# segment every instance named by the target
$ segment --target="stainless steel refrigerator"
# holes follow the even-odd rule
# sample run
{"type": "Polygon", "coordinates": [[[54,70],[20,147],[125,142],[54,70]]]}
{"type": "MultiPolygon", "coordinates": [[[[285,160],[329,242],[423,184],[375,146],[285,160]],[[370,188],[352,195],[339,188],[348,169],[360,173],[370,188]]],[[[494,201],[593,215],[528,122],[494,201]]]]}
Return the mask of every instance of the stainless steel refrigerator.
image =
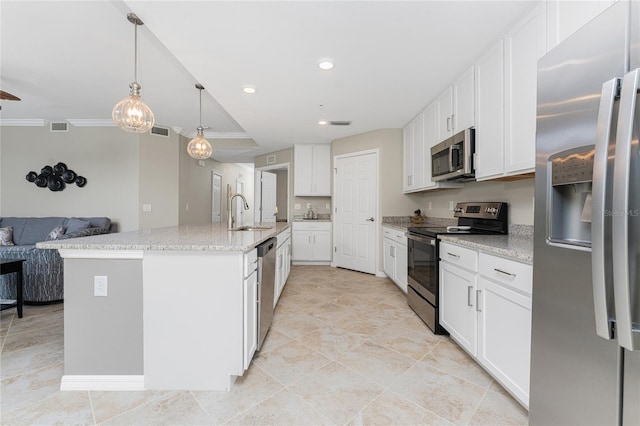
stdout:
{"type": "Polygon", "coordinates": [[[534,274],[532,318],[532,343],[530,405],[530,423],[536,425],[640,425],[640,153],[639,148],[640,122],[640,2],[619,1],[544,56],[538,63],[538,96],[536,148],[534,274]]]}

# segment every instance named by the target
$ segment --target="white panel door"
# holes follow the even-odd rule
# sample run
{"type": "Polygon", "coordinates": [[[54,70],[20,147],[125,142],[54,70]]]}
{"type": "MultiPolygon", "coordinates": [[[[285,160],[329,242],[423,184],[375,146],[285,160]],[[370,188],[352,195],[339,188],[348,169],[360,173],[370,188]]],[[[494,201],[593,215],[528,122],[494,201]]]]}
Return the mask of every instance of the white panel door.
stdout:
{"type": "Polygon", "coordinates": [[[452,118],[453,106],[453,88],[450,84],[445,90],[437,99],[438,107],[438,133],[441,141],[449,137],[453,134],[452,118]]]}
{"type": "Polygon", "coordinates": [[[476,275],[441,261],[439,265],[440,271],[440,322],[455,341],[466,349],[473,356],[477,356],[477,322],[476,299],[476,275]]]}
{"type": "Polygon", "coordinates": [[[331,196],[331,146],[327,144],[325,145],[314,145],[313,156],[313,194],[319,196],[331,196]]]}
{"type": "Polygon", "coordinates": [[[254,271],[249,277],[244,280],[244,334],[244,354],[243,361],[245,370],[249,368],[249,366],[257,347],[258,334],[257,325],[258,318],[257,295],[257,271],[254,271]]]}
{"type": "Polygon", "coordinates": [[[212,177],[212,222],[221,222],[222,191],[221,187],[222,185],[222,177],[219,173],[213,172],[212,177]]]}
{"type": "Polygon", "coordinates": [[[314,157],[313,153],[314,151],[312,145],[295,145],[294,150],[294,196],[304,196],[313,195],[313,177],[312,173],[314,157]]]}
{"type": "Polygon", "coordinates": [[[276,219],[276,211],[277,175],[274,173],[266,172],[262,172],[261,188],[261,206],[262,210],[261,221],[263,223],[275,223],[276,219]]]}
{"type": "Polygon", "coordinates": [[[369,152],[336,158],[335,192],[336,198],[335,205],[336,209],[334,217],[334,231],[336,250],[334,257],[335,266],[375,274],[376,270],[376,255],[378,242],[376,237],[378,214],[378,152],[369,152]]]}
{"type": "Polygon", "coordinates": [[[439,142],[438,117],[438,103],[434,101],[426,107],[422,114],[424,120],[423,143],[422,158],[421,158],[423,166],[422,181],[420,184],[423,188],[430,188],[436,186],[436,183],[432,181],[432,173],[431,148],[439,142]]]}
{"type": "Polygon", "coordinates": [[[475,73],[474,66],[472,66],[453,83],[454,109],[451,122],[452,120],[453,133],[455,134],[465,129],[475,126],[475,105],[474,101],[475,95],[475,73]]]}

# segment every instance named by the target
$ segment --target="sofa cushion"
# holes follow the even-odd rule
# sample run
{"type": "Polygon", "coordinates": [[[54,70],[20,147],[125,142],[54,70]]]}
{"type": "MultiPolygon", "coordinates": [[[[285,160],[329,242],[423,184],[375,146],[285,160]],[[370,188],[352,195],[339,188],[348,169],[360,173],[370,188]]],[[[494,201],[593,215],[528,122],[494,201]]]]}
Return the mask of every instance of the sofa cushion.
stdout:
{"type": "Polygon", "coordinates": [[[91,224],[89,220],[84,219],[80,218],[73,217],[68,219],[65,224],[68,233],[72,233],[84,229],[89,228],[91,224]]]}
{"type": "Polygon", "coordinates": [[[13,235],[13,240],[15,245],[32,245],[38,242],[45,241],[51,230],[57,226],[62,226],[67,218],[61,217],[45,217],[39,218],[27,217],[23,218],[11,217],[2,217],[0,224],[1,227],[11,226],[14,228],[13,235]]]}
{"type": "Polygon", "coordinates": [[[0,246],[12,246],[14,245],[13,238],[13,227],[9,226],[8,227],[0,228],[0,246]]]}
{"type": "Polygon", "coordinates": [[[67,230],[62,226],[57,226],[49,233],[46,240],[48,241],[55,240],[59,239],[61,236],[65,234],[65,230],[67,230]]]}
{"type": "Polygon", "coordinates": [[[89,228],[82,229],[71,233],[68,232],[58,238],[59,240],[72,238],[76,238],[96,235],[107,234],[110,232],[108,228],[100,228],[93,227],[89,228]]]}

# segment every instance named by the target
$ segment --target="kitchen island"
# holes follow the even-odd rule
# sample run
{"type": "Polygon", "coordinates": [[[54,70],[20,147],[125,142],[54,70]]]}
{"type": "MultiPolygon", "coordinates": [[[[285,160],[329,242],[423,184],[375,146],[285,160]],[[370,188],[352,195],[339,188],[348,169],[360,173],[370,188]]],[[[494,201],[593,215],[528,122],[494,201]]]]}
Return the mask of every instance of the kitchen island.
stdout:
{"type": "Polygon", "coordinates": [[[216,223],[152,229],[65,240],[38,243],[38,248],[57,249],[64,260],[64,360],[64,373],[61,390],[140,390],[144,389],[229,390],[237,376],[241,376],[248,367],[253,353],[247,343],[247,330],[254,326],[246,315],[256,309],[255,298],[246,298],[248,277],[255,268],[256,246],[286,230],[291,225],[281,222],[267,230],[243,231],[228,231],[225,224],[216,223]]]}

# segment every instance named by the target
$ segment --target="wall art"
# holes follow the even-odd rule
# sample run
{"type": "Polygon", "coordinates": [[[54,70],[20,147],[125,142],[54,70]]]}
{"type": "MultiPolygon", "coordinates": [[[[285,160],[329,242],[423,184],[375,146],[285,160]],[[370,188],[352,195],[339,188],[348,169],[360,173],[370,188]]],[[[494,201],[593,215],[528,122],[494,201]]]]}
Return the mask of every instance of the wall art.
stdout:
{"type": "Polygon", "coordinates": [[[53,166],[46,165],[42,168],[39,174],[34,171],[30,171],[26,176],[26,180],[33,183],[38,187],[45,188],[55,192],[64,190],[67,184],[75,183],[79,187],[81,188],[85,186],[87,182],[86,178],[69,169],[65,163],[60,162],[53,166]]]}

